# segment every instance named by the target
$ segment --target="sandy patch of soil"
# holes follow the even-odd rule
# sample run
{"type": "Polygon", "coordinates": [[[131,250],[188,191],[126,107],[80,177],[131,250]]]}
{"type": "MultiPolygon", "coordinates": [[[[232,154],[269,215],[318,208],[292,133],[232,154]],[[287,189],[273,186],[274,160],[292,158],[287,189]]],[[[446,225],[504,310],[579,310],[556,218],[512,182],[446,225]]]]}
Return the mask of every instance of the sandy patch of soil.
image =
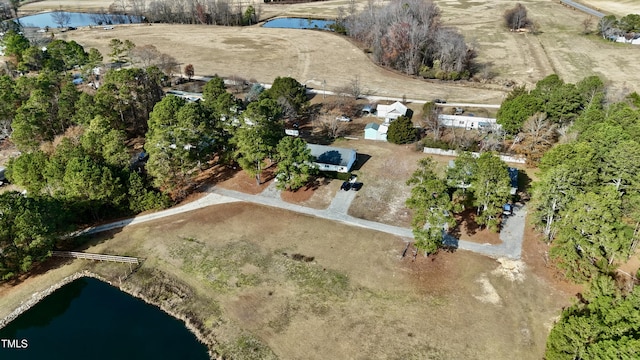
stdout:
{"type": "Polygon", "coordinates": [[[501,264],[491,273],[494,275],[500,275],[509,280],[512,281],[522,282],[525,278],[525,274],[526,266],[524,262],[520,260],[513,260],[505,258],[500,258],[496,260],[501,264]]]}
{"type": "Polygon", "coordinates": [[[502,301],[500,296],[494,287],[486,276],[487,275],[482,275],[476,282],[480,284],[482,288],[480,295],[473,295],[476,299],[484,303],[489,303],[495,305],[499,305],[502,301]]]}

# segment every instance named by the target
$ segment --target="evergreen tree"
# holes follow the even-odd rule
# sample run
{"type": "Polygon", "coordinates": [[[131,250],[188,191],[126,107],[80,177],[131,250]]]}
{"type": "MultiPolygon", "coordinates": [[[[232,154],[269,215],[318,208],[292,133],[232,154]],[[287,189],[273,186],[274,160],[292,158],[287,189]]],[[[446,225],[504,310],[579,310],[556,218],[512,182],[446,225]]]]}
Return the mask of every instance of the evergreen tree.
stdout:
{"type": "Polygon", "coordinates": [[[430,158],[422,158],[418,164],[418,168],[407,182],[407,185],[413,186],[411,190],[411,195],[406,202],[407,207],[413,210],[412,226],[416,247],[424,251],[428,254],[434,253],[443,245],[444,235],[447,228],[455,225],[455,221],[451,214],[452,204],[445,181],[437,176],[435,172],[435,162],[430,158]]]}
{"type": "Polygon", "coordinates": [[[387,140],[392,143],[397,144],[406,144],[411,143],[416,141],[417,137],[417,130],[409,118],[405,116],[400,116],[390,124],[388,129],[387,136],[387,140]]]}
{"type": "Polygon", "coordinates": [[[312,176],[317,173],[317,169],[313,163],[313,157],[305,141],[299,138],[289,137],[285,137],[277,144],[277,170],[276,179],[278,179],[277,187],[282,190],[287,189],[295,191],[308,183],[312,176]]]}
{"type": "Polygon", "coordinates": [[[585,294],[583,300],[563,311],[561,318],[551,331],[547,341],[545,357],[550,360],[561,359],[573,360],[577,359],[590,360],[613,359],[636,359],[640,357],[640,305],[640,287],[635,286],[632,291],[625,293],[619,290],[612,279],[607,276],[600,276],[592,281],[589,291],[585,294]]]}
{"type": "Polygon", "coordinates": [[[472,177],[471,186],[474,196],[474,204],[478,209],[478,216],[475,218],[478,224],[484,225],[496,232],[499,228],[499,217],[502,212],[503,205],[508,201],[510,194],[510,179],[506,164],[497,156],[489,152],[485,152],[480,155],[476,162],[475,172],[472,177]]]}

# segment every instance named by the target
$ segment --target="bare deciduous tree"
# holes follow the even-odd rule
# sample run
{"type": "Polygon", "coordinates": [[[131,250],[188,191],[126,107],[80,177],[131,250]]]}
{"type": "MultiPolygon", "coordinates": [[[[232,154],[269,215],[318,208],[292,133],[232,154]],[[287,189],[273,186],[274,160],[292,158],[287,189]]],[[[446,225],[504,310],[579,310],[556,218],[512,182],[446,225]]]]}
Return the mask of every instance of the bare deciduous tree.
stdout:
{"type": "Polygon", "coordinates": [[[313,121],[316,130],[329,137],[333,139],[337,138],[341,136],[345,133],[347,127],[346,123],[338,120],[335,115],[329,114],[321,114],[316,117],[313,121]]]}
{"type": "Polygon", "coordinates": [[[527,16],[527,11],[525,7],[521,3],[517,3],[515,7],[510,9],[506,10],[503,16],[506,25],[511,31],[515,31],[522,28],[527,28],[531,23],[527,16]]]}
{"type": "Polygon", "coordinates": [[[189,64],[185,66],[184,71],[184,75],[188,78],[189,82],[194,75],[195,74],[194,67],[192,64],[189,64]]]}
{"type": "Polygon", "coordinates": [[[421,119],[421,126],[428,132],[433,133],[433,141],[438,141],[442,133],[443,128],[439,121],[439,117],[441,110],[441,108],[437,106],[432,102],[428,102],[423,105],[423,110],[421,119]]]}
{"type": "Polygon", "coordinates": [[[145,68],[153,65],[157,65],[160,58],[161,54],[154,45],[143,45],[145,46],[136,47],[131,50],[131,59],[134,64],[141,64],[145,68]]]}
{"type": "Polygon", "coordinates": [[[617,21],[615,16],[605,16],[600,19],[598,23],[598,31],[603,38],[606,39],[610,38],[610,37],[618,35],[619,31],[617,27],[617,21]]]}
{"type": "Polygon", "coordinates": [[[594,21],[593,17],[589,16],[588,16],[581,22],[583,29],[582,34],[587,35],[591,33],[592,31],[592,27],[594,23],[594,21]]]}
{"type": "Polygon", "coordinates": [[[523,125],[522,132],[518,134],[516,138],[517,142],[514,146],[517,152],[525,156],[528,164],[537,164],[543,155],[556,141],[558,136],[557,125],[548,121],[546,113],[536,113],[527,120],[523,125]]]}
{"type": "Polygon", "coordinates": [[[180,72],[179,68],[179,64],[176,59],[172,56],[167,54],[161,53],[158,59],[158,63],[157,64],[160,69],[164,73],[168,76],[172,76],[176,72],[180,72]]]}
{"type": "Polygon", "coordinates": [[[452,28],[442,28],[440,20],[440,10],[432,1],[412,0],[407,0],[400,2],[389,2],[379,8],[373,1],[369,1],[360,13],[353,15],[348,14],[341,22],[347,29],[349,35],[365,44],[375,61],[386,66],[392,67],[407,74],[418,74],[422,67],[433,67],[435,63],[439,61],[439,66],[444,71],[448,72],[453,71],[460,72],[468,69],[472,58],[475,53],[468,48],[462,35],[452,28]]]}
{"type": "Polygon", "coordinates": [[[64,27],[70,22],[70,15],[69,13],[64,11],[61,8],[51,13],[51,17],[56,24],[57,24],[59,28],[63,28],[64,27]]]}

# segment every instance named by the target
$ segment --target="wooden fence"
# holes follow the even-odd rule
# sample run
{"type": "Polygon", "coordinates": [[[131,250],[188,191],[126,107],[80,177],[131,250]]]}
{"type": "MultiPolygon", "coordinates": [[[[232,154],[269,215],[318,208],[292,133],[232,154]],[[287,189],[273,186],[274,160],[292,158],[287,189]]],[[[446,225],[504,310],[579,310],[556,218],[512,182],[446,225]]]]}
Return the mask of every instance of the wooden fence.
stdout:
{"type": "Polygon", "coordinates": [[[101,261],[107,261],[124,263],[135,264],[140,264],[140,259],[133,257],[120,256],[97,254],[80,252],[62,251],[53,251],[52,255],[56,257],[63,257],[81,259],[85,259],[101,261]]]}

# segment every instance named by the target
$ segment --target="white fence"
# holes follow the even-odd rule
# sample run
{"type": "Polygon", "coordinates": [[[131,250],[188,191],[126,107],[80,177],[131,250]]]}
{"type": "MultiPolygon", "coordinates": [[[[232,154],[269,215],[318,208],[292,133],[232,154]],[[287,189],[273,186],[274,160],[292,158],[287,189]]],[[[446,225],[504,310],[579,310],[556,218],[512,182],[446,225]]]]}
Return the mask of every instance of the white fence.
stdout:
{"type": "Polygon", "coordinates": [[[79,252],[63,251],[53,251],[52,255],[56,257],[64,257],[80,259],[85,259],[101,261],[106,261],[126,263],[139,264],[139,259],[134,257],[116,256],[110,255],[96,254],[79,252]]]}
{"type": "MultiPolygon", "coordinates": [[[[446,150],[435,148],[429,148],[425,147],[422,151],[427,154],[458,157],[458,151],[454,150],[446,150]]],[[[523,164],[527,161],[522,157],[519,157],[507,155],[499,155],[500,159],[506,162],[523,164]]],[[[474,152],[470,153],[475,157],[479,157],[481,153],[474,152]]]]}

